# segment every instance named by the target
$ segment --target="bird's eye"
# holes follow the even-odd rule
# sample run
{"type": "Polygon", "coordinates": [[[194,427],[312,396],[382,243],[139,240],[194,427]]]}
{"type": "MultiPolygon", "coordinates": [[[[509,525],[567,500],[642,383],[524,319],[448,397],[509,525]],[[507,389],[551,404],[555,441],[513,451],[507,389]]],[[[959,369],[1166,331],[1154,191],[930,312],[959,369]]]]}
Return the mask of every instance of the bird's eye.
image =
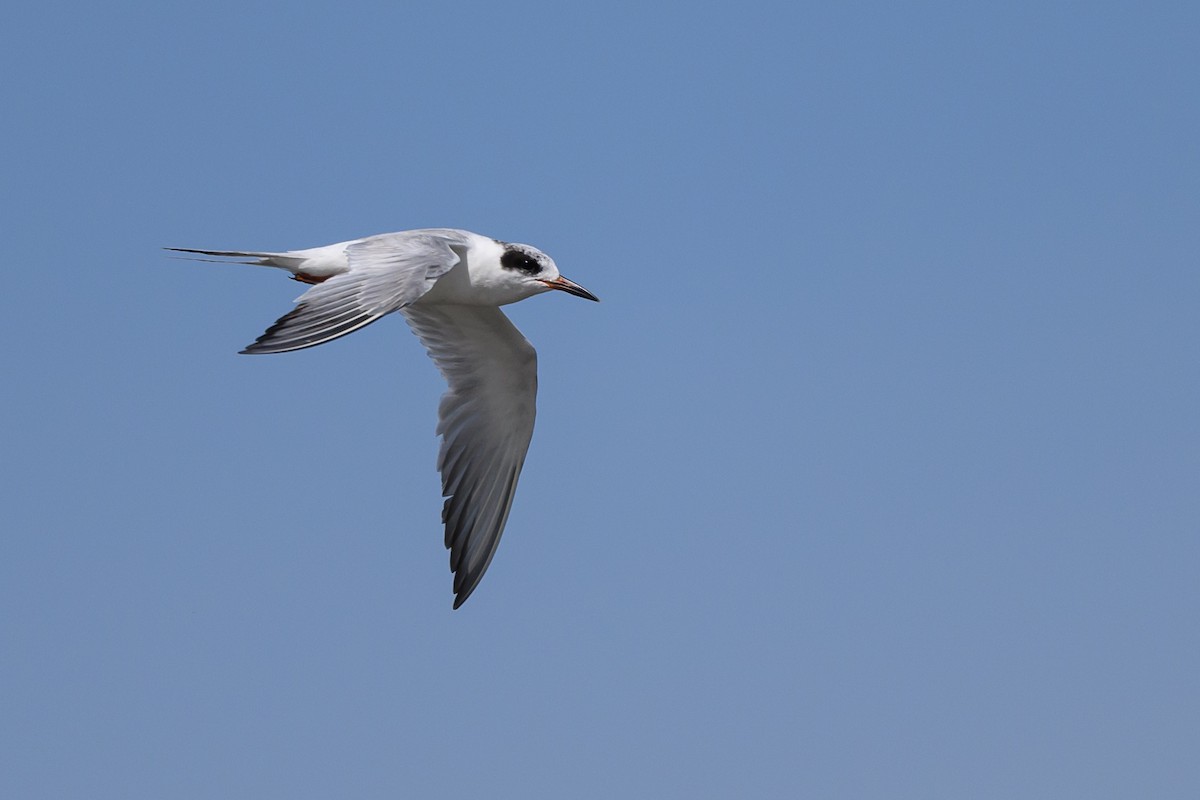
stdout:
{"type": "Polygon", "coordinates": [[[525,253],[515,250],[508,250],[501,256],[501,265],[505,268],[519,271],[531,275],[535,275],[541,272],[542,268],[537,260],[525,253]]]}

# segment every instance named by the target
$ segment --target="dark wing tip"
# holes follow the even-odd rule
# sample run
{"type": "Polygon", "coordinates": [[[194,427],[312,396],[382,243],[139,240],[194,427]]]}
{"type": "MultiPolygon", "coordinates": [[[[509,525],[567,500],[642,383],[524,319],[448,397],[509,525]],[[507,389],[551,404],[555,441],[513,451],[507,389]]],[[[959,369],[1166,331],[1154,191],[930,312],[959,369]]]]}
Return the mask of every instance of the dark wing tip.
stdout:
{"type": "Polygon", "coordinates": [[[483,571],[472,576],[462,587],[457,590],[452,608],[456,610],[466,602],[481,582],[483,575],[483,571]]]}
{"type": "Polygon", "coordinates": [[[281,317],[253,342],[238,353],[241,354],[269,354],[294,348],[288,347],[280,348],[280,334],[303,315],[306,309],[305,305],[301,304],[291,311],[281,317]]]}
{"type": "Polygon", "coordinates": [[[287,352],[316,346],[348,334],[378,319],[381,315],[370,313],[351,307],[324,314],[313,312],[307,304],[302,303],[280,318],[250,345],[239,352],[243,354],[269,354],[287,352]]]}
{"type": "Polygon", "coordinates": [[[455,572],[454,576],[455,589],[455,597],[452,609],[457,609],[464,604],[479,585],[486,570],[486,566],[483,570],[474,570],[469,572],[465,569],[455,572]]]}

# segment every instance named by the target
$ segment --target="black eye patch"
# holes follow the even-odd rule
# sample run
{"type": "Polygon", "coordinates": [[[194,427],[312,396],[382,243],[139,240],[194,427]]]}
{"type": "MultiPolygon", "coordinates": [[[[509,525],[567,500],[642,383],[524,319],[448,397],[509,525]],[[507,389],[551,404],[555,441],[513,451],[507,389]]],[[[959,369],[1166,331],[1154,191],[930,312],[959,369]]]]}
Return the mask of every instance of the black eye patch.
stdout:
{"type": "Polygon", "coordinates": [[[530,275],[535,275],[541,272],[542,268],[538,261],[527,254],[518,250],[512,249],[505,251],[500,260],[502,268],[520,271],[530,275]]]}

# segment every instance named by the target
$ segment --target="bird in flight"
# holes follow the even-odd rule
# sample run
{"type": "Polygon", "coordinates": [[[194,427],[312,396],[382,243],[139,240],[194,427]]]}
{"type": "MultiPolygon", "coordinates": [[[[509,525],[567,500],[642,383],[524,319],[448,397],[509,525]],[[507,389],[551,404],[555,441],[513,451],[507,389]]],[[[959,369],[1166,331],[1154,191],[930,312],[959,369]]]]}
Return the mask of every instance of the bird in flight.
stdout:
{"type": "Polygon", "coordinates": [[[560,275],[554,260],[540,250],[456,229],[421,229],[372,236],[310,249],[274,252],[165,248],[175,252],[242,260],[235,262],[280,268],[311,287],[296,300],[296,306],[241,352],[249,354],[281,353],[316,346],[353,332],[395,311],[402,313],[449,385],[440,402],[437,432],[442,439],[437,463],[445,501],[442,514],[457,608],[473,593],[491,562],[504,529],[534,427],[537,380],[536,351],[498,307],[555,289],[597,302],[597,296],[560,275]]]}

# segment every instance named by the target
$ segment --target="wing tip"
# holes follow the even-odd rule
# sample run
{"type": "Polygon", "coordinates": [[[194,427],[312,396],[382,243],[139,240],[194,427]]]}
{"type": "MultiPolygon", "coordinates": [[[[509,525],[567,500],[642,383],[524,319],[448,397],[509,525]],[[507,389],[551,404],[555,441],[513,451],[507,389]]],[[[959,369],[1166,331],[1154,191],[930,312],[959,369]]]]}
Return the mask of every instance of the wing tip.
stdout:
{"type": "Polygon", "coordinates": [[[349,311],[313,322],[308,316],[310,309],[306,303],[300,303],[297,307],[280,318],[252,343],[238,353],[251,355],[283,353],[317,346],[349,334],[379,319],[382,315],[358,311],[349,311]]]}
{"type": "Polygon", "coordinates": [[[478,586],[483,575],[476,575],[473,581],[469,581],[467,585],[456,591],[455,597],[452,610],[456,610],[464,604],[478,586]]]}

